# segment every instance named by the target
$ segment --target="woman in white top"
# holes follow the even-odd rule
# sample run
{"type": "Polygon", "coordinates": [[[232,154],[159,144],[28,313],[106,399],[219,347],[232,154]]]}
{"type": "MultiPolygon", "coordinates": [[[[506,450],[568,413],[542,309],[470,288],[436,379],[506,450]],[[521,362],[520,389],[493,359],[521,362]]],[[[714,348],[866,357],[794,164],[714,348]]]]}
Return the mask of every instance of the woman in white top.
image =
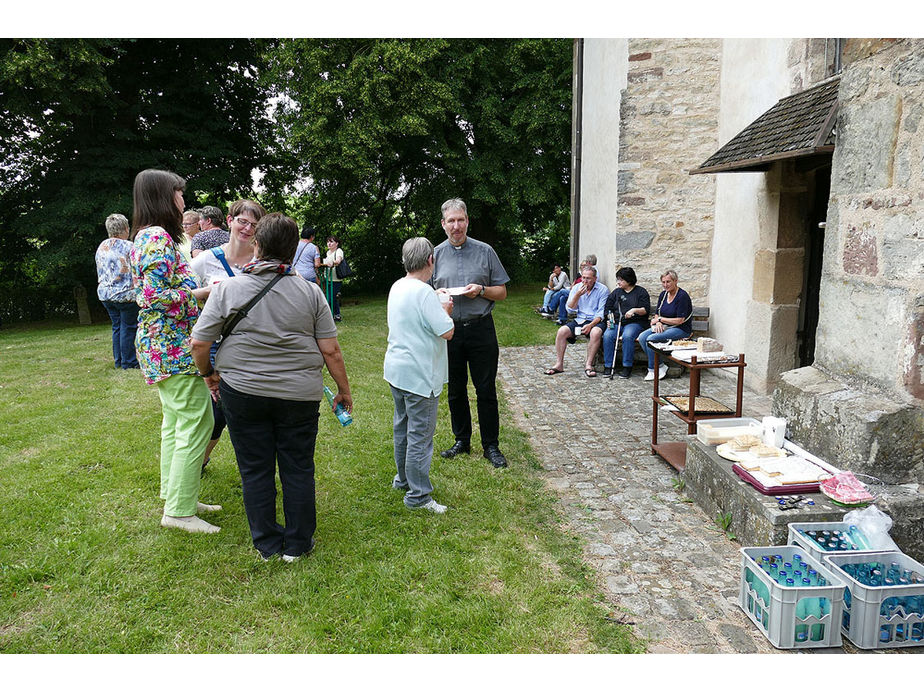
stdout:
{"type": "MultiPolygon", "coordinates": [[[[231,205],[227,219],[230,235],[229,241],[223,245],[202,251],[192,261],[190,265],[198,279],[206,298],[213,286],[228,277],[240,275],[244,266],[251,262],[254,256],[253,241],[257,223],[267,213],[259,203],[250,200],[242,199],[231,205]]],[[[203,474],[210,459],[210,455],[217,444],[226,425],[226,420],[222,408],[213,400],[212,404],[214,423],[210,439],[202,461],[203,474]]],[[[213,366],[219,342],[215,342],[211,348],[210,357],[213,366]]]]}
{"type": "Polygon", "coordinates": [[[335,321],[341,321],[340,302],[341,285],[342,281],[336,277],[336,266],[340,264],[343,260],[344,256],[343,250],[339,248],[339,239],[334,235],[329,235],[327,239],[327,245],[328,251],[322,264],[325,266],[325,277],[328,294],[328,299],[330,303],[333,316],[335,321]]]}
{"type": "Polygon", "coordinates": [[[240,274],[242,268],[254,258],[253,241],[256,225],[266,212],[259,203],[249,200],[239,200],[230,206],[227,221],[230,233],[229,241],[222,245],[199,253],[191,263],[191,267],[198,277],[201,285],[207,287],[229,276],[240,274]]]}

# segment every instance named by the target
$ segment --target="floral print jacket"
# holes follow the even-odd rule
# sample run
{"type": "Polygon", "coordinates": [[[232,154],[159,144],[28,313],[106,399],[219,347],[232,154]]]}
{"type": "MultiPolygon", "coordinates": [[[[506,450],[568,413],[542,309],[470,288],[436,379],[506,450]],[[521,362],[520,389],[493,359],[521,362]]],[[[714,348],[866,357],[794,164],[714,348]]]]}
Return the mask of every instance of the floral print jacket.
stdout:
{"type": "Polygon", "coordinates": [[[192,292],[198,285],[194,275],[166,230],[156,225],[140,230],[136,236],[131,254],[132,275],[136,294],[136,301],[140,307],[136,346],[140,367],[147,383],[154,384],[175,374],[195,374],[197,370],[192,359],[190,333],[200,310],[192,292]]]}

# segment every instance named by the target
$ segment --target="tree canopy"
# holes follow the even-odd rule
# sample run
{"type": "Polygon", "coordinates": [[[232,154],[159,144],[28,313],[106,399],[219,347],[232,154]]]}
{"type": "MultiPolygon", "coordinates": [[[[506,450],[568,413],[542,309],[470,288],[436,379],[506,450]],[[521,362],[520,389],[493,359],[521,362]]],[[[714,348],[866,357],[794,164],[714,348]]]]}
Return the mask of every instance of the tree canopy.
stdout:
{"type": "Polygon", "coordinates": [[[400,272],[400,245],[408,236],[424,234],[440,242],[439,206],[448,197],[462,197],[468,203],[472,235],[493,244],[514,277],[523,263],[549,262],[567,249],[571,98],[571,44],[570,40],[316,39],[271,40],[91,39],[0,39],[0,156],[0,318],[41,317],[43,309],[67,300],[74,285],[96,286],[93,252],[105,235],[102,221],[113,211],[131,217],[131,187],[136,172],[149,167],[169,168],[188,179],[187,202],[225,204],[242,195],[260,198],[268,208],[285,211],[316,226],[320,235],[339,234],[357,274],[353,281],[383,290],[400,272]],[[262,188],[254,190],[253,170],[262,173],[262,188]]]}
{"type": "Polygon", "coordinates": [[[196,193],[221,199],[252,189],[251,170],[269,163],[260,145],[270,134],[265,108],[267,94],[259,79],[260,48],[252,41],[39,39],[0,41],[0,135],[7,144],[0,156],[5,178],[0,193],[0,278],[8,317],[17,317],[11,303],[29,307],[31,317],[40,317],[44,308],[69,295],[74,285],[96,286],[94,249],[105,236],[103,223],[107,215],[118,212],[132,218],[132,184],[137,171],[151,167],[172,169],[188,179],[187,200],[194,203],[196,193]]]}
{"type": "Polygon", "coordinates": [[[567,244],[568,183],[570,172],[571,79],[571,42],[566,40],[320,39],[281,42],[269,57],[268,74],[274,92],[286,94],[275,116],[287,163],[284,176],[296,170],[309,184],[303,201],[307,214],[320,230],[334,230],[346,236],[344,243],[358,261],[361,276],[378,287],[395,275],[399,244],[410,235],[426,234],[434,241],[442,240],[439,207],[448,197],[462,197],[468,204],[472,235],[495,246],[506,266],[516,271],[526,238],[542,238],[560,252],[567,244]]]}

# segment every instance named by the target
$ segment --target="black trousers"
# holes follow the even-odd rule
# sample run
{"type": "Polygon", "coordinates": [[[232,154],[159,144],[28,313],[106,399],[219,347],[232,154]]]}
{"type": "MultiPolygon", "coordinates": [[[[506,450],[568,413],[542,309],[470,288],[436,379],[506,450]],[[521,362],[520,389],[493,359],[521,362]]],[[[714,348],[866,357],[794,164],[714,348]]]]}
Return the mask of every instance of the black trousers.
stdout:
{"type": "Polygon", "coordinates": [[[254,546],[266,557],[282,552],[298,557],[309,549],[316,526],[314,463],[313,459],[319,421],[319,402],[286,400],[241,393],[222,381],[220,385],[220,395],[242,482],[243,500],[254,546]],[[275,478],[277,460],[283,496],[284,528],[276,520],[276,491],[275,478]]]}
{"type": "Polygon", "coordinates": [[[472,424],[468,393],[468,378],[469,372],[476,392],[477,407],[482,448],[498,445],[499,433],[499,419],[496,389],[496,380],[498,368],[499,350],[493,318],[489,313],[487,317],[467,325],[456,321],[453,338],[448,342],[448,399],[453,433],[456,440],[471,444],[472,424]]]}

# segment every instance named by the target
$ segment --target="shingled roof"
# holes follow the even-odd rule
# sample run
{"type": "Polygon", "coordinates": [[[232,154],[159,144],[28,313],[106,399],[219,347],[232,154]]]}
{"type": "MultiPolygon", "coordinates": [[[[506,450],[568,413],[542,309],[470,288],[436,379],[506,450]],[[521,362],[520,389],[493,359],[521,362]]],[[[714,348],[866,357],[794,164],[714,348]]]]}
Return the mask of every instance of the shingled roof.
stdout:
{"type": "Polygon", "coordinates": [[[834,127],[838,104],[837,97],[839,77],[834,77],[809,89],[782,99],[733,138],[698,167],[690,171],[691,174],[712,173],[727,171],[745,171],[766,170],[773,161],[833,151],[835,138],[834,127]]]}

